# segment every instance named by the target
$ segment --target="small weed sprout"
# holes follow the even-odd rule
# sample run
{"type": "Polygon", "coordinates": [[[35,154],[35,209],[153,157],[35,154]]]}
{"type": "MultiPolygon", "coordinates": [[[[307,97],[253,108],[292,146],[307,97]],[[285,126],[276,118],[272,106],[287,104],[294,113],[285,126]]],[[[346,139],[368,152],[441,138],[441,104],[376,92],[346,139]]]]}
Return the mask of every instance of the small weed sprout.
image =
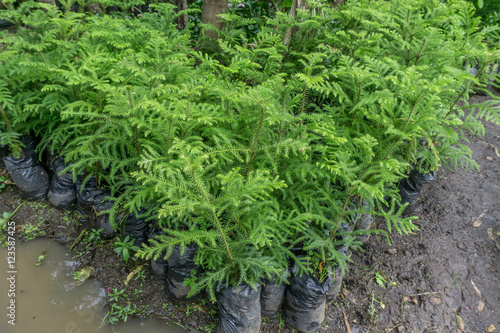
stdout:
{"type": "Polygon", "coordinates": [[[145,270],[141,268],[137,273],[134,279],[136,280],[140,279],[141,281],[141,286],[142,286],[146,279],[145,270]]]}
{"type": "Polygon", "coordinates": [[[7,176],[0,176],[0,194],[3,191],[6,186],[5,181],[8,179],[7,176]]]}
{"type": "Polygon", "coordinates": [[[127,260],[131,257],[131,253],[139,250],[138,246],[134,245],[134,240],[132,239],[127,235],[122,241],[118,237],[117,240],[114,244],[114,251],[120,256],[121,256],[124,261],[129,261],[127,260]]]}
{"type": "Polygon", "coordinates": [[[87,240],[89,243],[93,241],[94,241],[97,243],[99,243],[101,241],[101,237],[100,233],[105,229],[102,228],[97,230],[95,229],[93,229],[88,232],[88,236],[87,240]]]}

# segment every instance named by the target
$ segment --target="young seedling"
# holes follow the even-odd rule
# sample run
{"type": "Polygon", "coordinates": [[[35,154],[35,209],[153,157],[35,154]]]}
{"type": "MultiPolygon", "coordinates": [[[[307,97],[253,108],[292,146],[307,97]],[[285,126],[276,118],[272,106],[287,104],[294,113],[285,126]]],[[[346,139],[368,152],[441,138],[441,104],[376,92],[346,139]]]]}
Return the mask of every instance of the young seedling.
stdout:
{"type": "Polygon", "coordinates": [[[115,249],[113,250],[120,256],[121,256],[124,261],[128,261],[128,260],[131,256],[132,252],[135,252],[139,250],[139,247],[134,245],[134,240],[132,239],[127,235],[122,241],[118,237],[117,240],[114,244],[115,249]]]}

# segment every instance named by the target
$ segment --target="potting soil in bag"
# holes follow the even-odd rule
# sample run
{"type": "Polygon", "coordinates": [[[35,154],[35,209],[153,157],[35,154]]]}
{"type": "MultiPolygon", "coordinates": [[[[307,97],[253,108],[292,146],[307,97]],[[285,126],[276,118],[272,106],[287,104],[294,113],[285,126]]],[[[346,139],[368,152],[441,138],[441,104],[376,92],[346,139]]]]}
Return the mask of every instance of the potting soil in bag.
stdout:
{"type": "Polygon", "coordinates": [[[64,163],[64,159],[61,157],[56,157],[51,164],[54,171],[54,175],[51,181],[50,187],[47,196],[50,203],[56,207],[61,208],[69,208],[72,204],[76,202],[76,194],[77,196],[76,186],[71,177],[71,174],[67,172],[61,174],[60,172],[68,166],[68,165],[64,163]]]}
{"type": "Polygon", "coordinates": [[[409,174],[408,178],[401,180],[399,184],[399,191],[401,198],[401,205],[409,202],[409,206],[413,205],[417,200],[418,196],[421,192],[424,185],[429,182],[435,180],[436,177],[434,172],[429,174],[425,174],[420,172],[416,169],[412,169],[409,174]]]}
{"type": "Polygon", "coordinates": [[[229,287],[223,288],[218,296],[217,304],[220,312],[220,320],[217,329],[217,333],[259,333],[261,324],[261,305],[260,301],[261,289],[260,285],[255,286],[256,290],[247,285],[241,285],[237,287],[229,287]]]}
{"type": "MultiPolygon", "coordinates": [[[[168,268],[168,260],[164,258],[165,252],[162,252],[158,258],[156,259],[152,258],[151,261],[151,268],[155,277],[159,279],[161,281],[165,281],[167,276],[168,268]]],[[[155,239],[157,235],[162,235],[163,233],[161,229],[157,228],[152,228],[148,233],[148,238],[151,239],[155,239]]]]}
{"type": "Polygon", "coordinates": [[[332,278],[330,274],[321,282],[314,276],[305,274],[299,276],[295,265],[292,271],[292,276],[290,279],[290,284],[287,289],[285,299],[284,308],[285,322],[292,327],[300,332],[313,332],[320,329],[325,318],[325,312],[326,296],[330,288],[332,278]]]}
{"type": "Polygon", "coordinates": [[[148,229],[148,222],[142,218],[138,218],[135,213],[130,213],[125,219],[123,225],[123,235],[124,237],[128,236],[132,239],[134,239],[134,245],[141,247],[143,243],[147,243],[148,235],[147,237],[148,229]]]}
{"type": "Polygon", "coordinates": [[[33,150],[30,155],[26,154],[26,157],[18,159],[10,156],[5,156],[3,159],[5,165],[12,179],[19,188],[24,196],[30,199],[40,200],[45,198],[50,185],[48,175],[40,163],[33,150]]]}
{"type": "Polygon", "coordinates": [[[195,264],[194,259],[199,246],[194,243],[186,247],[182,255],[180,246],[174,247],[172,254],[167,258],[168,265],[168,269],[165,288],[167,298],[172,298],[178,301],[185,301],[190,291],[190,285],[184,285],[184,279],[191,278],[192,270],[194,275],[198,275],[199,267],[195,264]]]}
{"type": "MultiPolygon", "coordinates": [[[[261,310],[262,316],[272,318],[278,315],[284,300],[286,288],[285,282],[278,284],[276,283],[276,279],[272,280],[266,278],[262,286],[260,298],[261,310]]],[[[288,279],[289,273],[285,272],[284,278],[288,279]]]]}

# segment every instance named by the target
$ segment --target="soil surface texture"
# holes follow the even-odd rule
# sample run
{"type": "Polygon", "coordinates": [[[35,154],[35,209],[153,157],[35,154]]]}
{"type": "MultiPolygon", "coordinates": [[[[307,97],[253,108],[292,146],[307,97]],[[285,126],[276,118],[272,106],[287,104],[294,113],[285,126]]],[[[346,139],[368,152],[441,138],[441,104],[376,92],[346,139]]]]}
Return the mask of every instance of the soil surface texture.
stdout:
{"type": "MultiPolygon", "coordinates": [[[[354,333],[377,332],[470,332],[474,333],[500,331],[500,127],[486,122],[486,133],[485,137],[471,137],[468,146],[472,149],[473,157],[481,166],[481,170],[438,170],[436,180],[426,185],[416,204],[408,208],[405,214],[419,217],[415,222],[420,231],[407,235],[390,234],[390,245],[385,236],[372,236],[362,249],[354,251],[339,296],[327,306],[325,321],[321,332],[350,332],[354,333]]],[[[148,261],[122,261],[113,250],[116,239],[102,239],[99,246],[92,246],[78,238],[83,230],[93,228],[93,219],[72,211],[61,211],[44,202],[25,202],[16,187],[9,184],[0,194],[0,211],[12,211],[24,202],[13,217],[19,238],[27,240],[37,237],[48,237],[65,243],[83,267],[92,267],[93,278],[99,279],[109,293],[115,288],[126,290],[128,301],[144,308],[142,314],[171,319],[191,332],[202,332],[214,330],[218,315],[216,308],[202,297],[188,304],[176,304],[165,298],[162,283],[153,276],[148,261]],[[129,283],[125,285],[128,275],[134,272],[129,283]],[[143,273],[136,269],[142,265],[143,273]]],[[[276,318],[263,320],[262,332],[292,332],[281,315],[276,318]]],[[[376,220],[373,228],[385,229],[385,221],[376,220]]],[[[485,96],[473,96],[471,102],[485,100],[485,96]]],[[[0,174],[4,167],[0,161],[0,174]]]]}

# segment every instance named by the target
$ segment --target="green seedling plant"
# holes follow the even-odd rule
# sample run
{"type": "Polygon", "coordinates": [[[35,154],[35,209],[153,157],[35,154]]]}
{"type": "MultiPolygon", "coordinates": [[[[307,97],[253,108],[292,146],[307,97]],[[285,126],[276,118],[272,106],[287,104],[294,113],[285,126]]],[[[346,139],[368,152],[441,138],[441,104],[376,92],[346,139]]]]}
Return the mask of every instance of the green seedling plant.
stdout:
{"type": "Polygon", "coordinates": [[[97,244],[99,244],[101,241],[101,233],[104,229],[103,228],[96,230],[94,228],[87,232],[87,242],[91,243],[93,242],[97,244]]]}
{"type": "Polygon", "coordinates": [[[5,229],[7,225],[9,220],[10,220],[13,215],[13,213],[9,212],[3,212],[2,217],[0,217],[0,230],[1,230],[5,229]]]}
{"type": "Polygon", "coordinates": [[[388,282],[382,275],[381,273],[377,272],[375,274],[375,282],[380,286],[385,289],[388,282]]]}
{"type": "Polygon", "coordinates": [[[136,280],[140,280],[141,281],[141,285],[142,287],[145,282],[146,278],[146,274],[144,269],[142,268],[135,274],[137,275],[133,278],[136,280]]]}
{"type": "Polygon", "coordinates": [[[132,239],[127,235],[122,241],[118,237],[117,240],[113,245],[114,246],[114,250],[124,261],[128,261],[133,253],[139,250],[138,246],[134,245],[134,240],[132,239]]]}
{"type": "Polygon", "coordinates": [[[1,217],[0,218],[0,232],[1,232],[6,229],[7,225],[8,227],[9,222],[19,209],[19,208],[23,206],[26,202],[22,202],[13,212],[3,212],[1,217]]]}
{"type": "Polygon", "coordinates": [[[8,177],[6,176],[0,176],[0,193],[5,189],[6,185],[6,183],[5,183],[8,179],[8,177]]]}
{"type": "MultiPolygon", "coordinates": [[[[130,304],[129,299],[126,292],[126,289],[113,288],[112,292],[108,296],[108,302],[110,307],[103,319],[100,326],[101,327],[107,324],[115,325],[122,321],[125,322],[132,316],[136,316],[145,317],[149,312],[149,305],[138,306],[135,304],[130,304]]],[[[138,294],[142,291],[136,289],[134,295],[138,294]]]]}

